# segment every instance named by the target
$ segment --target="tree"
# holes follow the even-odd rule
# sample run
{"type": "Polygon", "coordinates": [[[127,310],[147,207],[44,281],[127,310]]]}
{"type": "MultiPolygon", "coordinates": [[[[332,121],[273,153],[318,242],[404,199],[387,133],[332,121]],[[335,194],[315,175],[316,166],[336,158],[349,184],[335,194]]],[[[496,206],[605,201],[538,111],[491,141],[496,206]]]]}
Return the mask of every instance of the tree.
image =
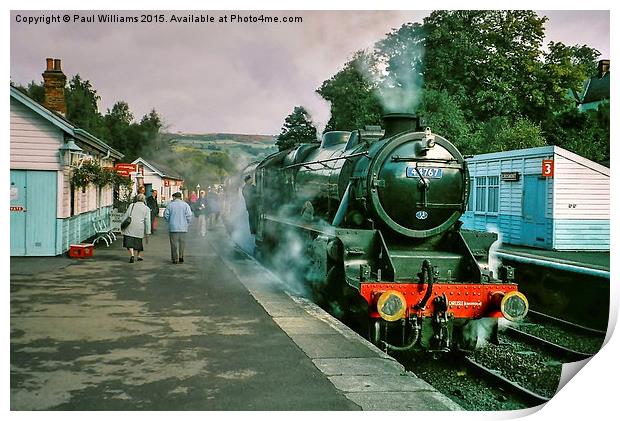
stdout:
{"type": "Polygon", "coordinates": [[[144,115],[140,121],[140,126],[147,132],[149,136],[153,137],[158,135],[160,130],[163,126],[163,122],[161,118],[158,114],[154,108],[148,114],[144,115]]]}
{"type": "Polygon", "coordinates": [[[445,91],[437,91],[433,89],[428,89],[424,91],[421,103],[418,111],[420,115],[424,117],[425,125],[431,127],[433,131],[439,133],[450,141],[458,148],[464,150],[471,149],[471,132],[472,128],[463,111],[455,99],[445,91]]]}
{"type": "Polygon", "coordinates": [[[468,116],[477,120],[486,120],[495,116],[520,116],[539,97],[534,93],[539,87],[536,80],[540,71],[539,59],[547,17],[538,17],[534,11],[444,11],[434,12],[423,21],[426,34],[425,81],[430,87],[445,90],[456,98],[463,109],[468,111],[468,116]]]}
{"type": "Polygon", "coordinates": [[[478,129],[472,136],[472,140],[468,145],[464,145],[461,151],[466,154],[486,153],[546,146],[547,144],[543,136],[539,125],[530,121],[526,118],[519,117],[515,120],[504,116],[490,118],[490,120],[480,125],[478,129]]]}
{"type": "Polygon", "coordinates": [[[28,96],[39,104],[43,104],[45,96],[45,90],[42,82],[36,83],[32,80],[26,87],[19,85],[15,85],[11,80],[10,84],[17,89],[28,96]]]}
{"type": "MultiPolygon", "coordinates": [[[[580,114],[575,108],[575,93],[580,92],[587,78],[595,74],[598,51],[584,45],[567,46],[558,42],[549,43],[547,52],[543,52],[544,25],[547,18],[537,16],[533,11],[438,11],[433,13],[422,23],[408,23],[397,29],[375,44],[377,59],[385,69],[383,80],[396,81],[395,85],[403,85],[402,80],[424,80],[425,88],[418,111],[423,114],[433,129],[447,136],[467,154],[544,145],[548,143],[561,145],[596,161],[609,161],[609,126],[605,106],[595,113],[580,114]]],[[[411,95],[417,95],[416,89],[410,89],[411,95]]]]}
{"type": "MultiPolygon", "coordinates": [[[[65,96],[67,104],[67,119],[78,127],[87,131],[104,141],[110,146],[125,155],[124,160],[129,161],[139,157],[143,151],[149,151],[159,137],[159,132],[163,125],[163,121],[154,108],[141,118],[140,123],[134,123],[134,117],[127,102],[123,101],[118,101],[102,116],[98,109],[98,102],[100,98],[90,81],[82,79],[78,74],[71,78],[65,92],[65,96]]],[[[38,84],[31,82],[27,87],[15,86],[20,90],[38,102],[43,103],[45,92],[43,83],[38,84]]],[[[157,143],[158,148],[162,145],[157,143]]]]}
{"type": "Polygon", "coordinates": [[[373,56],[362,51],[358,51],[350,61],[346,63],[343,69],[322,84],[316,91],[322,97],[331,103],[331,116],[324,131],[337,130],[354,130],[369,124],[380,124],[382,112],[381,104],[378,97],[377,86],[374,82],[376,75],[376,61],[373,56]]]}
{"type": "MultiPolygon", "coordinates": [[[[222,183],[229,176],[238,172],[237,166],[227,153],[219,151],[211,153],[192,148],[180,147],[171,154],[166,160],[166,164],[172,168],[175,168],[184,179],[186,185],[191,191],[198,184],[204,187],[210,185],[222,183]]],[[[160,159],[163,157],[159,156],[153,159],[160,159]]]]}
{"type": "Polygon", "coordinates": [[[599,106],[597,110],[592,110],[581,112],[575,108],[554,115],[553,119],[548,120],[544,128],[545,135],[550,143],[562,147],[596,162],[609,165],[610,159],[610,103],[604,103],[599,106]]]}
{"type": "Polygon", "coordinates": [[[560,42],[549,42],[548,47],[549,51],[544,54],[542,68],[541,89],[546,94],[542,96],[541,108],[532,111],[542,119],[552,118],[553,113],[562,112],[575,106],[575,94],[579,94],[583,89],[585,80],[596,74],[596,64],[601,52],[586,46],[567,46],[560,42]]]}
{"type": "Polygon", "coordinates": [[[296,106],[291,114],[289,114],[286,118],[280,134],[277,139],[276,144],[280,151],[293,147],[302,143],[312,143],[317,142],[317,133],[316,129],[312,123],[309,113],[301,106],[296,106]]]}
{"type": "Polygon", "coordinates": [[[157,142],[159,135],[159,131],[163,125],[161,118],[153,108],[148,114],[143,116],[139,123],[135,123],[133,115],[127,103],[123,101],[119,101],[110,109],[108,109],[104,119],[105,124],[110,134],[109,145],[121,152],[125,155],[125,160],[133,160],[145,153],[149,156],[152,146],[161,149],[161,143],[157,142]]]}
{"type": "Polygon", "coordinates": [[[139,144],[141,140],[134,129],[130,128],[133,119],[133,115],[130,111],[127,103],[123,101],[119,101],[113,105],[112,109],[108,109],[103,119],[105,125],[109,133],[108,144],[125,155],[125,160],[134,159],[139,155],[139,144]]]}
{"type": "Polygon", "coordinates": [[[103,118],[98,110],[98,102],[100,98],[88,79],[84,80],[77,74],[69,81],[69,85],[65,92],[65,96],[67,105],[67,119],[77,126],[104,140],[109,139],[110,135],[103,121],[103,118]]]}
{"type": "Polygon", "coordinates": [[[123,101],[117,101],[113,106],[111,111],[108,108],[105,118],[115,122],[122,126],[129,126],[132,122],[134,118],[131,112],[127,103],[123,101]]]}

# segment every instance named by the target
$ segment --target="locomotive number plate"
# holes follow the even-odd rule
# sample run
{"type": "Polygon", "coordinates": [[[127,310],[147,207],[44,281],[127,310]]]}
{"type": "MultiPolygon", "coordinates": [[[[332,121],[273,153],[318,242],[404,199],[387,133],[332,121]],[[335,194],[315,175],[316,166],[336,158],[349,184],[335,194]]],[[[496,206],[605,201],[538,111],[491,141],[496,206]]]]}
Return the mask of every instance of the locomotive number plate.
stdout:
{"type": "MultiPolygon", "coordinates": [[[[441,168],[425,167],[418,167],[420,174],[425,178],[442,178],[443,174],[443,170],[441,168]]],[[[419,178],[418,172],[417,172],[415,167],[406,167],[406,176],[410,178],[419,178]]]]}

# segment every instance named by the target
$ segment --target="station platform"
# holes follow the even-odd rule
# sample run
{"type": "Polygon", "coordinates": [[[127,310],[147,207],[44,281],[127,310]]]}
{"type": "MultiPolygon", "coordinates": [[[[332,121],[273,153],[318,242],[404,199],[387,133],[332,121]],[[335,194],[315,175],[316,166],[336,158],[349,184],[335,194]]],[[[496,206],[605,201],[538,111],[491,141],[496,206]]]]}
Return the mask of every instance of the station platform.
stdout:
{"type": "Polygon", "coordinates": [[[604,276],[606,272],[609,278],[610,264],[610,255],[609,251],[559,251],[538,249],[527,247],[503,244],[497,251],[500,258],[508,260],[522,258],[523,262],[530,262],[535,265],[537,260],[541,266],[547,264],[551,267],[554,263],[559,268],[563,268],[570,270],[571,265],[577,272],[581,268],[590,270],[584,271],[604,276]]]}
{"type": "Polygon", "coordinates": [[[120,238],[109,247],[97,245],[92,258],[78,260],[61,256],[53,258],[11,258],[10,410],[236,410],[338,411],[369,410],[460,410],[458,406],[392,359],[308,300],[287,291],[276,277],[236,247],[222,227],[215,227],[205,238],[190,234],[183,264],[172,264],[164,223],[145,245],[144,261],[129,263],[120,238]]]}
{"type": "Polygon", "coordinates": [[[606,330],[609,319],[610,297],[610,252],[572,251],[554,251],[515,246],[502,245],[493,255],[515,269],[515,281],[519,284],[519,289],[528,298],[531,309],[566,321],[597,330],[606,330]]]}

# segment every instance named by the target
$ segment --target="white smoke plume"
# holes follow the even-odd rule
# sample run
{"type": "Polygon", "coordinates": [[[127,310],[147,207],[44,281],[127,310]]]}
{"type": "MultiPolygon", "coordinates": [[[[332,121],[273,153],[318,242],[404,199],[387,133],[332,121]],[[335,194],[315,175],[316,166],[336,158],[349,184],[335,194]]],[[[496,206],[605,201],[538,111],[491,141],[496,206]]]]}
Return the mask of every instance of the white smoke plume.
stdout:
{"type": "Polygon", "coordinates": [[[408,48],[399,52],[397,59],[389,59],[377,57],[370,59],[360,59],[355,61],[357,69],[374,88],[374,92],[381,104],[384,113],[416,113],[418,107],[421,100],[423,88],[423,79],[422,68],[424,56],[424,48],[420,46],[409,46],[408,48]]]}
{"type": "MultiPolygon", "coordinates": [[[[316,290],[325,286],[327,279],[320,274],[311,277],[311,271],[314,266],[311,255],[312,241],[306,232],[292,229],[282,229],[279,233],[274,245],[269,246],[265,245],[258,255],[255,245],[255,236],[250,233],[248,214],[242,192],[242,182],[239,176],[232,184],[228,184],[229,188],[226,199],[227,203],[224,207],[228,209],[224,214],[224,223],[231,238],[245,252],[258,258],[262,265],[272,272],[275,276],[257,280],[271,284],[278,282],[277,286],[292,294],[313,300],[317,299],[316,290]]],[[[337,302],[322,291],[320,295],[320,305],[336,317],[342,316],[344,312],[337,302]]],[[[312,225],[320,225],[325,233],[329,236],[334,235],[334,228],[326,221],[315,217],[312,225]]],[[[277,216],[283,219],[290,219],[291,215],[283,213],[277,216]]]]}
{"type": "Polygon", "coordinates": [[[244,199],[241,192],[241,187],[235,185],[232,190],[227,193],[227,203],[228,211],[225,216],[225,223],[232,239],[242,250],[251,255],[254,253],[255,245],[255,238],[250,232],[248,212],[247,212],[244,199]]]}
{"type": "Polygon", "coordinates": [[[479,349],[488,345],[492,338],[498,319],[492,318],[484,318],[478,319],[470,320],[464,328],[462,333],[466,343],[475,344],[475,349],[479,349]]]}
{"type": "Polygon", "coordinates": [[[500,259],[497,255],[497,252],[502,245],[502,234],[498,228],[495,224],[487,224],[487,232],[497,233],[498,239],[492,244],[489,250],[488,256],[488,262],[489,270],[493,272],[494,277],[497,277],[499,268],[502,263],[500,259]]]}
{"type": "MultiPolygon", "coordinates": [[[[278,239],[277,244],[260,258],[262,264],[277,276],[263,280],[267,283],[273,283],[276,278],[280,281],[279,287],[283,287],[288,292],[308,298],[312,297],[310,285],[305,282],[304,271],[307,266],[307,256],[306,243],[302,237],[293,231],[284,231],[282,237],[278,239]]],[[[226,200],[227,213],[225,211],[224,223],[231,238],[237,246],[250,255],[256,255],[255,235],[250,233],[249,217],[242,192],[243,182],[240,176],[230,180],[226,200]]]]}

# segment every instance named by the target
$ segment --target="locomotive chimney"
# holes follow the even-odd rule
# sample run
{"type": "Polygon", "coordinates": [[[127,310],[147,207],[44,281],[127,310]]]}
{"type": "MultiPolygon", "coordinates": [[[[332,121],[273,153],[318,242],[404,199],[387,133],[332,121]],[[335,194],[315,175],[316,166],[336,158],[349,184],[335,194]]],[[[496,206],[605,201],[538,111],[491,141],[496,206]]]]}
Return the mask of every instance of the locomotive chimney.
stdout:
{"type": "Polygon", "coordinates": [[[422,119],[414,114],[406,113],[390,113],[382,116],[385,128],[385,133],[384,137],[390,137],[406,131],[415,130],[413,131],[418,131],[422,130],[422,119]]]}
{"type": "Polygon", "coordinates": [[[66,113],[65,89],[66,77],[62,71],[61,66],[61,59],[46,58],[46,69],[42,74],[44,81],[44,90],[45,94],[44,101],[44,106],[49,109],[58,112],[64,116],[66,113]]]}

